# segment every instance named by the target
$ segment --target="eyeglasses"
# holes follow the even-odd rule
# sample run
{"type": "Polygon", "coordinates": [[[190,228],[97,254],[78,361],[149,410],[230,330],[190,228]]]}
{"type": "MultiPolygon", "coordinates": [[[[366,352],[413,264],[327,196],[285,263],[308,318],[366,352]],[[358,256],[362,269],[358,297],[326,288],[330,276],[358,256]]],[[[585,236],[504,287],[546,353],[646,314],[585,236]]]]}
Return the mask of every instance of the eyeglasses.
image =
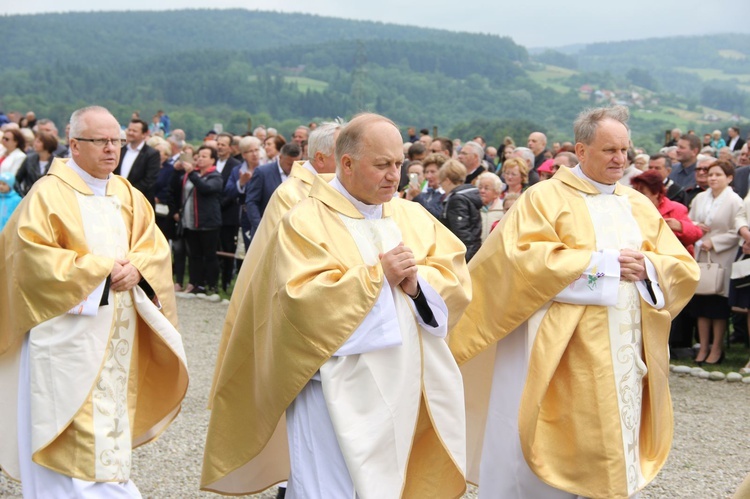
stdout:
{"type": "Polygon", "coordinates": [[[75,140],[86,142],[90,142],[97,147],[104,148],[107,144],[111,144],[114,147],[122,147],[128,142],[124,139],[119,139],[100,138],[96,139],[84,138],[75,138],[75,140]]]}
{"type": "Polygon", "coordinates": [[[695,171],[708,171],[709,169],[710,168],[704,167],[696,167],[695,171]]]}

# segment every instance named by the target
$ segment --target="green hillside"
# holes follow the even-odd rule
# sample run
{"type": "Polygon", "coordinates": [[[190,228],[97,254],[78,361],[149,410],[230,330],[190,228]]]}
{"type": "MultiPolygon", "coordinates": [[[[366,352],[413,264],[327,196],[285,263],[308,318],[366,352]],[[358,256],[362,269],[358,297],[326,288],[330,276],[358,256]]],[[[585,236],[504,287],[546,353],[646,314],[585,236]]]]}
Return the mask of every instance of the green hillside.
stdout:
{"type": "Polygon", "coordinates": [[[350,116],[365,109],[385,114],[402,126],[437,127],[441,133],[463,137],[479,133],[495,144],[507,133],[520,140],[531,130],[542,130],[554,140],[571,139],[574,116],[584,107],[623,101],[632,107],[634,135],[646,147],[657,148],[665,129],[676,125],[701,131],[733,122],[730,114],[750,112],[750,73],[730,72],[745,67],[747,49],[731,37],[710,38],[702,60],[713,53],[720,62],[703,65],[667,55],[678,39],[633,42],[633,53],[624,52],[631,42],[587,46],[577,55],[550,51],[530,58],[525,48],[504,37],[305,15],[239,10],[190,10],[186,11],[47,14],[0,17],[0,65],[3,69],[0,106],[4,111],[30,109],[61,124],[79,106],[96,103],[109,107],[123,123],[137,109],[146,120],[158,109],[165,109],[192,140],[199,137],[216,122],[233,132],[243,132],[250,123],[275,126],[288,135],[297,123],[350,116]],[[666,85],[662,72],[694,90],[680,92],[666,85]],[[613,67],[596,66],[608,59],[613,67]],[[710,113],[720,122],[704,120],[710,113]]]}

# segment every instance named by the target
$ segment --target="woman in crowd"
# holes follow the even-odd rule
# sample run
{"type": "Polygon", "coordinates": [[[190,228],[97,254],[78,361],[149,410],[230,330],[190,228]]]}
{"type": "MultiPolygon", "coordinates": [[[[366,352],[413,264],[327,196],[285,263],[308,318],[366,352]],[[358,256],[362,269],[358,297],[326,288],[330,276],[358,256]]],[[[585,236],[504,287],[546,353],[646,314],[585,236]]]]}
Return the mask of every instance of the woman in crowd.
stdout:
{"type": "Polygon", "coordinates": [[[499,162],[502,163],[506,159],[505,152],[506,148],[510,147],[511,151],[515,148],[515,144],[511,136],[505,136],[502,143],[497,149],[497,157],[499,158],[499,162]]]}
{"type": "Polygon", "coordinates": [[[58,146],[58,141],[53,135],[45,132],[40,132],[33,142],[33,151],[28,154],[15,175],[16,180],[15,187],[16,191],[22,196],[26,195],[37,180],[46,174],[54,157],[54,153],[58,146]]]}
{"type": "Polygon", "coordinates": [[[640,192],[650,199],[678,239],[686,248],[690,254],[694,254],[693,244],[703,236],[702,230],[689,218],[687,207],[666,197],[666,189],[661,176],[657,171],[649,170],[633,178],[630,182],[634,189],[640,192]]]}
{"type": "Polygon", "coordinates": [[[478,189],[472,185],[464,183],[467,175],[465,166],[458,161],[452,159],[445,162],[439,170],[440,185],[445,193],[440,221],[463,242],[466,247],[466,261],[470,260],[478,250],[481,244],[482,221],[480,213],[482,202],[478,189]]]}
{"type": "Polygon", "coordinates": [[[25,151],[26,147],[26,142],[24,137],[19,129],[9,128],[4,131],[2,137],[2,144],[4,151],[0,159],[0,173],[9,173],[15,176],[26,157],[25,151]]]}
{"type": "Polygon", "coordinates": [[[714,130],[711,135],[711,140],[709,144],[713,149],[717,150],[717,151],[726,146],[726,143],[722,137],[722,134],[720,130],[714,130]]]}
{"type": "Polygon", "coordinates": [[[505,191],[501,194],[501,198],[503,198],[510,193],[520,193],[524,191],[528,183],[528,168],[524,159],[520,158],[512,158],[505,161],[502,170],[502,176],[505,181],[506,187],[505,191]]]}
{"type": "Polygon", "coordinates": [[[728,301],[729,281],[739,239],[735,225],[737,216],[743,208],[743,200],[729,187],[735,171],[731,163],[717,160],[709,165],[708,176],[708,189],[698,194],[693,201],[690,210],[690,217],[705,234],[695,245],[696,260],[706,261],[706,254],[710,255],[711,261],[719,263],[725,270],[725,282],[721,292],[713,295],[696,295],[689,305],[693,316],[697,318],[700,349],[695,359],[696,363],[717,364],[724,360],[723,341],[730,312],[728,301]],[[711,334],[714,339],[709,347],[711,334]]]}
{"type": "Polygon", "coordinates": [[[200,146],[194,164],[183,161],[182,166],[185,172],[182,181],[182,212],[175,217],[183,226],[189,250],[189,266],[190,282],[194,287],[187,292],[200,293],[216,293],[219,267],[217,253],[219,242],[219,232],[222,220],[221,215],[220,200],[223,188],[223,178],[216,168],[219,153],[211,146],[200,146]]]}
{"type": "Polygon", "coordinates": [[[264,143],[264,149],[268,158],[268,162],[272,162],[278,155],[282,147],[286,144],[286,141],[281,135],[277,134],[267,138],[264,143]]]}
{"type": "Polygon", "coordinates": [[[649,154],[640,153],[635,156],[634,164],[637,169],[641,171],[648,171],[648,165],[650,158],[649,154]]]}
{"type": "Polygon", "coordinates": [[[489,172],[484,172],[477,177],[477,186],[483,205],[480,211],[482,223],[481,238],[482,243],[486,240],[494,223],[502,218],[504,212],[502,206],[503,202],[499,195],[503,192],[505,186],[496,174],[489,172]]]}

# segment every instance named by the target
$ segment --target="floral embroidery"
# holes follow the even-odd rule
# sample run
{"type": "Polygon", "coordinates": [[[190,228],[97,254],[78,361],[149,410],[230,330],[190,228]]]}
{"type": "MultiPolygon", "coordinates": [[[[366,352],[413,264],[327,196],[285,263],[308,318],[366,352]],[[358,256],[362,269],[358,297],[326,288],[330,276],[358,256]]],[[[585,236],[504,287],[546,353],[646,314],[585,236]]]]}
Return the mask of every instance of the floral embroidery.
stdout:
{"type": "Polygon", "coordinates": [[[593,273],[588,276],[587,285],[589,289],[593,291],[597,285],[597,281],[606,275],[602,272],[597,272],[596,266],[592,271],[593,273]]]}

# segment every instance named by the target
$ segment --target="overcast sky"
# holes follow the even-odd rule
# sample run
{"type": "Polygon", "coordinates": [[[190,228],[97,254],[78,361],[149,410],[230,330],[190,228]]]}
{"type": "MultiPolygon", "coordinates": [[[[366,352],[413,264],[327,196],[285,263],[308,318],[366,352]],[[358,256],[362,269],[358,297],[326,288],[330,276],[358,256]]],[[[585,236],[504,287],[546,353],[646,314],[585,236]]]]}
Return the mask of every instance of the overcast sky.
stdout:
{"type": "Polygon", "coordinates": [[[309,13],[334,17],[414,25],[424,27],[496,34],[510,37],[516,42],[527,47],[553,47],[571,44],[626,40],[669,36],[726,33],[750,33],[750,0],[715,0],[708,2],[687,2],[683,0],[632,0],[619,2],[586,0],[451,0],[413,1],[393,0],[216,0],[129,0],[123,3],[95,2],[88,0],[0,0],[0,13],[11,14],[72,11],[111,10],[158,10],[194,8],[238,8],[309,13]]]}

